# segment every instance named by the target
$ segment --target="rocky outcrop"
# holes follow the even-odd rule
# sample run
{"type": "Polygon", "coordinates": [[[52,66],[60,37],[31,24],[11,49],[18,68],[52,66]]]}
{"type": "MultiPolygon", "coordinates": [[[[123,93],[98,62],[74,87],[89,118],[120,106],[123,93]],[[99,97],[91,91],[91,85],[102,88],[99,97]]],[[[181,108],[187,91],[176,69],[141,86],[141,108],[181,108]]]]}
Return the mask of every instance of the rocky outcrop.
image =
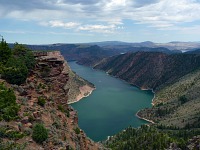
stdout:
{"type": "Polygon", "coordinates": [[[12,129],[25,135],[21,138],[15,140],[15,143],[21,144],[26,143],[26,149],[34,150],[43,149],[47,150],[54,149],[70,149],[91,150],[104,149],[100,144],[96,143],[89,139],[86,135],[78,126],[78,120],[77,113],[72,107],[68,105],[68,93],[70,89],[66,89],[65,87],[67,83],[70,80],[69,75],[70,71],[62,55],[58,52],[49,52],[45,53],[40,53],[34,54],[37,60],[37,64],[34,69],[30,74],[25,84],[18,86],[13,85],[13,88],[17,97],[17,102],[20,106],[20,110],[18,114],[19,118],[15,121],[9,122],[5,122],[4,124],[0,124],[0,128],[7,127],[12,129]],[[37,144],[31,137],[32,133],[32,127],[37,123],[42,123],[48,130],[49,135],[47,140],[41,144],[37,144]],[[43,106],[38,102],[42,99],[44,102],[43,106]]]}

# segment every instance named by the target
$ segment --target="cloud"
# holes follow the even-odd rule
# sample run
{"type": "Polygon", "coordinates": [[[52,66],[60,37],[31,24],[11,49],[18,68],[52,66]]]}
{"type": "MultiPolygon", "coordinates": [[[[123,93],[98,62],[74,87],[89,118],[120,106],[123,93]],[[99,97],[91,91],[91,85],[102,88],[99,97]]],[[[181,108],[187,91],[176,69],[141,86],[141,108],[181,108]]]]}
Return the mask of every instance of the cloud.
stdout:
{"type": "Polygon", "coordinates": [[[125,27],[122,26],[122,23],[116,23],[116,22],[112,24],[102,25],[104,24],[86,24],[75,22],[64,22],[60,20],[51,20],[53,21],[43,22],[38,23],[43,26],[47,26],[56,28],[73,29],[76,31],[84,31],[100,33],[116,33],[117,30],[121,30],[125,27]]]}
{"type": "MultiPolygon", "coordinates": [[[[11,18],[30,21],[29,20],[40,22],[43,21],[48,22],[49,26],[55,27],[74,28],[74,26],[78,26],[77,22],[81,22],[85,24],[89,23],[100,24],[110,24],[108,31],[113,31],[111,25],[116,24],[123,24],[124,20],[132,20],[133,23],[142,24],[146,24],[150,27],[161,28],[166,28],[179,25],[188,22],[192,22],[200,20],[200,2],[197,0],[133,0],[68,0],[35,0],[32,2],[25,0],[15,1],[17,0],[1,0],[0,9],[0,18],[11,18]],[[60,20],[59,22],[53,21],[52,23],[51,20],[60,20]],[[64,23],[64,20],[68,20],[68,23],[64,23]]],[[[93,25],[85,25],[78,30],[93,31],[104,30],[95,28],[104,28],[106,31],[105,25],[101,25],[97,26],[93,25]]]]}
{"type": "Polygon", "coordinates": [[[117,27],[117,26],[113,24],[114,25],[101,25],[97,24],[95,25],[87,25],[81,26],[77,29],[83,31],[95,32],[102,33],[114,33],[116,30],[121,28],[122,27],[117,27]]]}
{"type": "Polygon", "coordinates": [[[133,6],[136,7],[142,7],[147,5],[152,4],[159,2],[159,0],[134,0],[133,2],[133,6]]]}
{"type": "Polygon", "coordinates": [[[42,22],[39,24],[46,26],[55,27],[59,27],[69,29],[74,28],[80,25],[80,23],[74,22],[65,22],[57,20],[53,20],[53,21],[46,22],[42,22]]]}
{"type": "Polygon", "coordinates": [[[131,11],[132,10],[127,10],[126,14],[127,18],[134,20],[139,23],[144,24],[148,24],[151,26],[160,28],[161,27],[165,27],[174,26],[180,23],[190,22],[198,20],[200,20],[200,16],[198,15],[200,12],[200,5],[197,1],[191,0],[172,0],[174,1],[168,0],[161,0],[154,3],[153,3],[136,8],[131,11]]]}
{"type": "Polygon", "coordinates": [[[102,1],[100,0],[60,0],[60,3],[67,3],[76,4],[89,5],[96,4],[102,1]]]}

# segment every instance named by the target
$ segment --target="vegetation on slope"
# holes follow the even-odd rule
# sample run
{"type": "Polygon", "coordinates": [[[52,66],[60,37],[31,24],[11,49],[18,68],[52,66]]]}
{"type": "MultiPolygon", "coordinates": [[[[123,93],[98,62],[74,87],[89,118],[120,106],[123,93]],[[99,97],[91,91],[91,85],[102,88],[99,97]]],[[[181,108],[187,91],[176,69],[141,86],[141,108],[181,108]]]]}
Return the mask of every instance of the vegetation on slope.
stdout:
{"type": "Polygon", "coordinates": [[[24,83],[28,75],[28,72],[33,68],[35,64],[35,60],[33,55],[31,51],[22,45],[17,43],[16,42],[13,48],[14,49],[10,49],[8,45],[4,39],[3,38],[0,44],[0,73],[2,76],[8,83],[20,85],[20,84],[24,83]]]}
{"type": "MultiPolygon", "coordinates": [[[[8,45],[4,39],[0,42],[0,75],[1,73],[3,79],[5,79],[8,83],[15,84],[19,84],[17,85],[24,83],[28,75],[28,71],[29,71],[33,68],[35,64],[35,60],[33,55],[31,51],[26,48],[22,45],[17,43],[15,44],[13,49],[10,49],[8,45]]],[[[2,83],[0,83],[0,120],[4,120],[9,121],[17,118],[19,109],[20,108],[18,104],[16,102],[16,97],[13,90],[9,88],[8,88],[2,83]]]]}
{"type": "Polygon", "coordinates": [[[12,124],[15,121],[19,119],[20,119],[19,112],[21,107],[22,106],[16,102],[17,98],[13,89],[12,89],[10,84],[15,84],[19,85],[25,82],[29,73],[34,66],[35,64],[35,60],[33,55],[31,51],[24,47],[23,45],[16,43],[12,49],[9,48],[8,45],[4,39],[0,42],[0,79],[1,77],[0,84],[0,138],[0,150],[8,149],[9,150],[13,149],[20,150],[24,149],[26,147],[26,143],[21,144],[14,142],[17,140],[22,139],[25,135],[26,137],[27,133],[17,130],[16,127],[11,126],[8,124],[12,124]]]}
{"type": "Polygon", "coordinates": [[[16,97],[13,90],[8,88],[6,88],[6,86],[2,83],[0,83],[0,121],[4,120],[9,121],[17,118],[18,114],[17,114],[19,110],[19,106],[16,102],[16,97]]]}
{"type": "MultiPolygon", "coordinates": [[[[111,137],[106,141],[104,143],[105,146],[114,150],[157,150],[172,149],[176,149],[180,148],[183,150],[188,149],[189,141],[194,135],[200,134],[200,130],[175,130],[163,129],[159,129],[155,127],[144,125],[142,125],[141,128],[137,128],[137,129],[130,127],[129,127],[123,131],[122,131],[114,136],[111,137]]],[[[193,149],[198,148],[198,143],[192,147],[193,149]]]]}
{"type": "Polygon", "coordinates": [[[182,128],[200,128],[200,75],[200,71],[199,69],[179,79],[178,81],[171,85],[164,88],[157,92],[154,101],[155,106],[149,109],[145,109],[141,111],[139,113],[142,117],[150,119],[167,126],[176,126],[182,128]]]}
{"type": "Polygon", "coordinates": [[[32,136],[33,140],[37,142],[37,143],[41,143],[40,144],[48,138],[48,132],[46,128],[45,128],[43,124],[35,124],[35,126],[33,128],[33,132],[32,136]]]}

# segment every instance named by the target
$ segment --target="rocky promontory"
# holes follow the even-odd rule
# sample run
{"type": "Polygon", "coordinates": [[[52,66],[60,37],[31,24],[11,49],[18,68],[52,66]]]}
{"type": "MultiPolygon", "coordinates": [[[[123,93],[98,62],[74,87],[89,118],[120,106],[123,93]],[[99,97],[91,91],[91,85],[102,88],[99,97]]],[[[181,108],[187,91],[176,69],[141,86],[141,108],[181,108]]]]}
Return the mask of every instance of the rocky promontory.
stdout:
{"type": "MultiPolygon", "coordinates": [[[[68,66],[61,54],[57,51],[53,52],[35,52],[34,55],[37,62],[35,67],[30,73],[24,84],[19,85],[12,85],[7,83],[3,80],[0,81],[2,83],[8,88],[13,89],[16,96],[16,101],[20,108],[17,119],[9,122],[3,121],[0,122],[1,133],[3,132],[2,129],[5,129],[5,136],[9,132],[15,133],[21,137],[13,138],[6,136],[3,139],[4,143],[9,142],[14,143],[20,147],[29,150],[36,150],[43,149],[47,150],[56,149],[67,149],[65,150],[74,149],[86,150],[105,149],[99,144],[94,142],[88,138],[84,132],[79,128],[78,124],[78,120],[77,113],[72,107],[68,105],[70,96],[72,97],[69,93],[73,86],[65,86],[71,81],[70,75],[71,71],[68,66]],[[39,144],[32,139],[35,124],[43,124],[48,132],[48,138],[43,142],[39,144]]],[[[83,95],[94,88],[92,88],[83,92],[81,89],[77,95],[78,99],[80,99],[80,92],[83,95]]],[[[81,83],[85,86],[90,86],[85,84],[81,83]]],[[[82,85],[78,88],[82,89],[82,85]]]]}

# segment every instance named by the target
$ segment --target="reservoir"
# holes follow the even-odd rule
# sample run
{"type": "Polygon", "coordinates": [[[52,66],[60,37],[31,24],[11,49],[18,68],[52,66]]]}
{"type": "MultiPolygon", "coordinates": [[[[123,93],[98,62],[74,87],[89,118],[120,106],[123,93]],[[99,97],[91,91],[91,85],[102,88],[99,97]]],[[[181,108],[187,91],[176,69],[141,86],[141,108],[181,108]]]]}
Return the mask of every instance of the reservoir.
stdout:
{"type": "Polygon", "coordinates": [[[138,110],[148,107],[151,107],[151,101],[154,95],[151,91],[143,91],[119,79],[109,76],[105,72],[97,70],[92,69],[92,68],[76,64],[74,60],[73,62],[68,62],[70,68],[80,76],[85,79],[94,84],[96,88],[91,95],[83,99],[76,103],[71,104],[74,109],[78,111],[79,124],[80,128],[84,130],[88,137],[95,141],[99,141],[107,139],[107,136],[111,136],[121,131],[129,126],[138,127],[143,124],[148,123],[145,121],[140,119],[135,116],[138,110]]]}

